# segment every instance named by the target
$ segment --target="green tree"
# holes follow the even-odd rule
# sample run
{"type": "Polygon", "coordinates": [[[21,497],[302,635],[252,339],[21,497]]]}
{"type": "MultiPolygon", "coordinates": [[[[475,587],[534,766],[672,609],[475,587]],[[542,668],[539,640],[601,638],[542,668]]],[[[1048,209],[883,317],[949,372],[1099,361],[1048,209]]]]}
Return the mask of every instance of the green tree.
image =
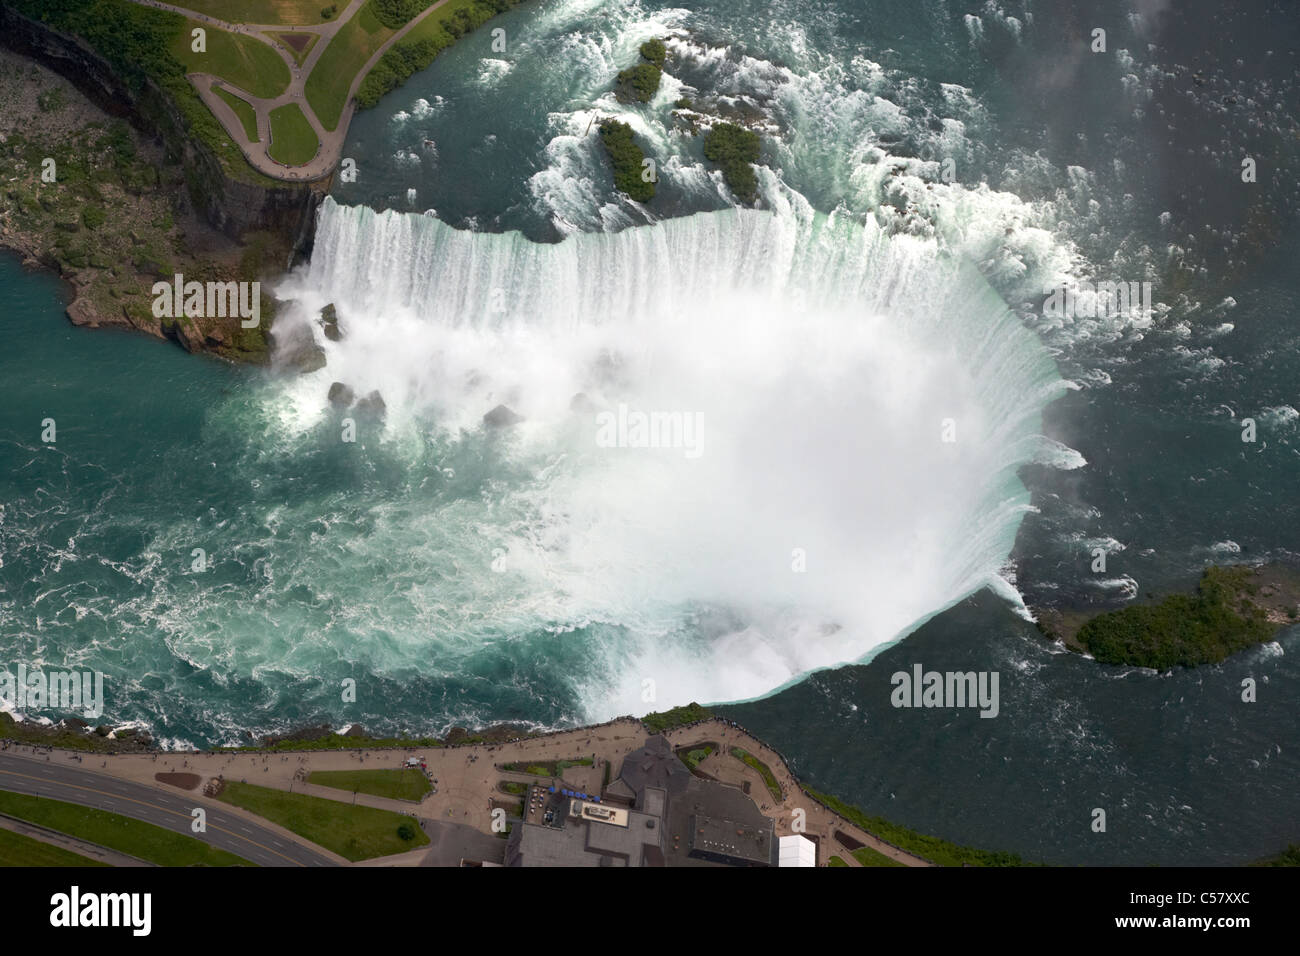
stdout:
{"type": "Polygon", "coordinates": [[[760,141],[757,133],[729,123],[719,123],[712,128],[706,136],[704,144],[704,153],[707,159],[718,164],[721,168],[727,185],[738,198],[745,202],[752,202],[757,194],[757,179],[751,165],[759,160],[760,152],[760,141]]]}
{"type": "Polygon", "coordinates": [[[640,47],[640,53],[642,57],[651,63],[661,68],[664,64],[667,52],[665,45],[659,38],[653,38],[644,42],[640,47]]]}
{"type": "Polygon", "coordinates": [[[655,183],[644,180],[643,174],[645,154],[636,143],[631,128],[628,124],[613,120],[605,120],[600,127],[600,136],[613,166],[615,186],[635,201],[646,202],[653,198],[655,191],[655,183]]]}
{"type": "Polygon", "coordinates": [[[619,72],[617,79],[618,93],[623,100],[634,100],[644,103],[650,101],[659,88],[662,72],[660,68],[652,63],[642,63],[619,72]]]}

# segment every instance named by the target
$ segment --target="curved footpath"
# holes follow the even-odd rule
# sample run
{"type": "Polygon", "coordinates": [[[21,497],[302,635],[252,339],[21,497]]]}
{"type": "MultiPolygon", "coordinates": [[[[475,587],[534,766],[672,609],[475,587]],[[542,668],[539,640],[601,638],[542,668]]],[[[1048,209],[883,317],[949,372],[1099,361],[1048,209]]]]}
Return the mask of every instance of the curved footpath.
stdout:
{"type": "Polygon", "coordinates": [[[353,79],[335,130],[326,130],[305,96],[306,82],[335,35],[363,8],[366,0],[352,0],[336,19],[319,25],[237,24],[158,0],[131,0],[141,5],[172,12],[231,33],[252,37],[270,46],[284,61],[291,74],[290,85],[274,98],[257,97],[218,76],[202,72],[187,74],[203,101],[218,119],[248,160],[259,172],[276,179],[288,181],[316,180],[330,174],[339,164],[361,82],[387,51],[432,12],[450,1],[437,0],[401,27],[377,49],[353,79]],[[297,104],[318,138],[319,147],[315,156],[305,164],[291,167],[274,160],[269,153],[271,138],[270,115],[273,110],[289,104],[297,104]],[[271,33],[315,33],[319,38],[300,67],[290,52],[272,38],[271,33]],[[231,106],[215,93],[215,88],[220,88],[247,102],[255,112],[259,139],[255,142],[247,137],[243,124],[231,106]]]}
{"type": "MultiPolygon", "coordinates": [[[[143,784],[82,768],[77,754],[68,753],[36,755],[31,748],[12,747],[0,753],[0,789],[84,805],[131,817],[205,842],[262,866],[329,866],[345,861],[262,819],[196,793],[181,796],[176,790],[143,784]],[[200,805],[206,810],[207,834],[191,833],[192,810],[200,805]]],[[[93,761],[96,755],[84,755],[93,761]]]]}

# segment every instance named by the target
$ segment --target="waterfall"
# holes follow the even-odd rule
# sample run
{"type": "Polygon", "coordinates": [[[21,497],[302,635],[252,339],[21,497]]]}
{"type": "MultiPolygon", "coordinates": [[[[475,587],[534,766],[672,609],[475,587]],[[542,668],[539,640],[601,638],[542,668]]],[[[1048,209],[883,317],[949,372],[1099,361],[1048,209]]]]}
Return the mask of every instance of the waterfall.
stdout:
{"type": "Polygon", "coordinates": [[[342,381],[357,395],[381,392],[386,418],[368,424],[373,439],[420,475],[472,473],[467,486],[412,493],[403,508],[419,514],[430,535],[399,544],[416,578],[437,551],[456,568],[440,580],[440,633],[408,635],[413,643],[473,656],[475,641],[510,642],[524,658],[565,639],[582,645],[568,676],[589,717],[763,696],[815,669],[859,659],[997,578],[1029,499],[1015,472],[1028,461],[1082,462],[1039,436],[1041,409],[1065,388],[1048,353],[976,271],[929,239],[885,233],[870,219],[798,210],[707,212],[613,233],[576,233],[556,244],[535,243],[518,234],[459,231],[430,216],[343,206],[325,201],[310,265],[280,293],[294,301],[278,321],[306,326],[326,352],[327,366],[285,386],[307,421],[329,420],[329,383],[342,381]],[[698,424],[697,449],[602,439],[601,425],[637,417],[698,424]],[[482,415],[502,403],[524,419],[508,430],[485,427],[482,415]],[[341,337],[327,340],[312,318],[325,303],[335,304],[341,337]]]}

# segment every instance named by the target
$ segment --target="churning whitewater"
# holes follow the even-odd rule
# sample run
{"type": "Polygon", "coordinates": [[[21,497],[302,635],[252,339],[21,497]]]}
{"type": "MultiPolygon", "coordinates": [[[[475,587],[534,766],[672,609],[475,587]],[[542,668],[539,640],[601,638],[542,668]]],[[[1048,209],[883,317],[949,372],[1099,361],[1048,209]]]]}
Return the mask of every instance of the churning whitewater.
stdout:
{"type": "MultiPolygon", "coordinates": [[[[327,203],[321,213],[311,265],[285,285],[280,329],[311,333],[327,357],[325,368],[287,381],[278,395],[290,433],[358,424],[357,456],[377,446],[409,468],[401,519],[349,547],[382,549],[403,572],[354,608],[348,630],[392,633],[406,664],[474,654],[475,645],[511,645],[525,661],[568,636],[569,681],[584,720],[684,703],[741,700],[765,695],[811,671],[860,658],[998,577],[1029,499],[1016,470],[1027,462],[1059,463],[1063,449],[1039,436],[1041,409],[1066,387],[1045,350],[973,268],[943,253],[934,239],[885,234],[874,222],[817,212],[734,210],[702,213],[613,233],[579,233],[548,245],[518,234],[461,231],[428,216],[327,203]],[[609,439],[600,423],[637,414],[698,423],[696,447],[609,439]],[[387,409],[382,419],[326,402],[334,381],[361,397],[377,390],[387,409]],[[406,589],[430,590],[436,614],[402,616],[406,589]],[[523,419],[510,428],[491,428],[482,417],[501,404],[523,419]],[[339,340],[327,339],[315,317],[330,302],[337,308],[339,340]]],[[[325,547],[301,559],[330,566],[339,559],[325,547]]]]}

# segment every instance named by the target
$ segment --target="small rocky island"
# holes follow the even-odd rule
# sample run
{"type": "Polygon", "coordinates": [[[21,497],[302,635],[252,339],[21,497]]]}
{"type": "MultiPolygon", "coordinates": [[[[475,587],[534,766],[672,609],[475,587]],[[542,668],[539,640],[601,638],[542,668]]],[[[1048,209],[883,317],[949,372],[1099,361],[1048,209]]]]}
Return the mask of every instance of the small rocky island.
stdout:
{"type": "Polygon", "coordinates": [[[1039,628],[1045,635],[1076,651],[1087,653],[1101,663],[1130,665],[1165,670],[1175,666],[1190,667],[1219,662],[1252,646],[1272,640],[1282,628],[1300,620],[1300,571],[1277,563],[1255,566],[1207,567],[1194,593],[1153,596],[1123,609],[1097,614],[1081,610],[1047,610],[1039,614],[1039,628]]]}

